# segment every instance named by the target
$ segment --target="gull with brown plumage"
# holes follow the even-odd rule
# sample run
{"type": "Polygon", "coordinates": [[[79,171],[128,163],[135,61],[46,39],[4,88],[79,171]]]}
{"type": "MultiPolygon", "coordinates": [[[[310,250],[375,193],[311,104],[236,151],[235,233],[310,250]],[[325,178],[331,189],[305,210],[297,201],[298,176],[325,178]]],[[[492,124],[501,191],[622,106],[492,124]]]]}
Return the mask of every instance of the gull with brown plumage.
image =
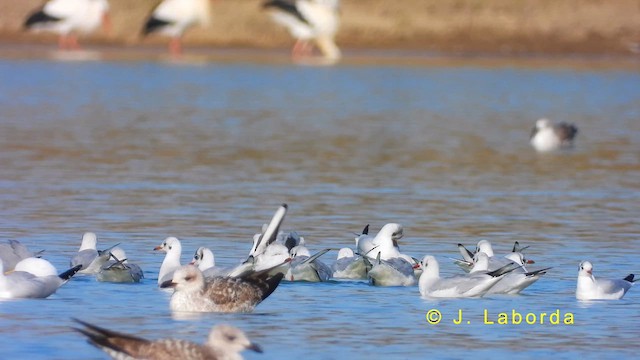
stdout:
{"type": "Polygon", "coordinates": [[[77,319],[73,319],[84,327],[74,329],[87,337],[90,344],[102,350],[114,359],[148,359],[163,360],[167,359],[198,360],[235,360],[242,359],[240,352],[246,350],[250,350],[261,353],[262,349],[258,345],[251,342],[241,330],[229,325],[218,325],[212,328],[205,344],[199,344],[186,340],[169,338],[153,341],[127,334],[117,332],[93,325],[77,319]]]}

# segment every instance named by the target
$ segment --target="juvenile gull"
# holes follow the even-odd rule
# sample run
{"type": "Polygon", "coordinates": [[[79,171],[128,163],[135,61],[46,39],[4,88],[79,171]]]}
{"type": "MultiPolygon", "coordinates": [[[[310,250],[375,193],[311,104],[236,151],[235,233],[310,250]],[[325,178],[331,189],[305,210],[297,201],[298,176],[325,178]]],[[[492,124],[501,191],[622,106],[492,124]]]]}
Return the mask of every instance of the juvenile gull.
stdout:
{"type": "Polygon", "coordinates": [[[614,300],[621,299],[634,284],[638,280],[634,280],[634,275],[630,274],[623,279],[596,279],[593,275],[593,265],[588,261],[584,261],[580,263],[577,282],[576,297],[579,300],[614,300]]]}
{"type": "Polygon", "coordinates": [[[165,257],[160,268],[157,283],[159,285],[168,280],[172,279],[174,272],[181,266],[180,261],[182,250],[180,241],[174,237],[167,237],[161,245],[157,246],[152,250],[157,251],[162,251],[166,253],[165,257]]]}
{"type": "Polygon", "coordinates": [[[128,260],[125,251],[119,247],[115,247],[110,251],[112,260],[109,261],[102,266],[100,271],[96,275],[96,280],[104,282],[129,283],[138,283],[144,277],[142,269],[137,264],[131,263],[128,260]]]}
{"type": "Polygon", "coordinates": [[[175,271],[172,280],[168,280],[160,285],[164,288],[174,287],[175,289],[170,301],[170,307],[172,311],[200,312],[250,312],[276,289],[283,277],[288,267],[288,261],[273,268],[260,271],[248,271],[238,277],[216,277],[206,282],[201,270],[192,265],[186,265],[175,271]]]}
{"type": "Polygon", "coordinates": [[[536,151],[541,152],[547,152],[565,148],[569,148],[573,146],[573,141],[578,131],[577,127],[572,124],[562,122],[554,125],[550,120],[543,118],[536,121],[536,125],[532,130],[530,138],[530,142],[536,151]]]}
{"type": "Polygon", "coordinates": [[[152,341],[128,334],[121,333],[99,327],[77,319],[72,319],[84,327],[74,329],[87,337],[90,344],[102,350],[114,359],[144,359],[167,360],[179,359],[186,360],[237,360],[242,359],[240,352],[250,350],[261,353],[262,349],[258,345],[251,342],[241,330],[229,325],[217,325],[211,329],[206,343],[201,345],[190,341],[170,338],[152,341]]]}
{"type": "Polygon", "coordinates": [[[464,297],[480,297],[487,293],[491,287],[501,280],[505,274],[515,269],[510,264],[502,268],[492,272],[479,272],[472,274],[460,275],[444,278],[440,278],[439,265],[435,257],[428,255],[423,258],[421,264],[423,268],[423,272],[419,280],[419,289],[422,296],[429,297],[445,297],[449,298],[464,297]]]}
{"type": "Polygon", "coordinates": [[[2,261],[0,261],[0,299],[31,298],[45,298],[56,292],[57,289],[68,281],[81,267],[78,265],[58,275],[54,266],[46,260],[37,258],[27,258],[19,262],[13,272],[7,275],[4,272],[2,261]]]}

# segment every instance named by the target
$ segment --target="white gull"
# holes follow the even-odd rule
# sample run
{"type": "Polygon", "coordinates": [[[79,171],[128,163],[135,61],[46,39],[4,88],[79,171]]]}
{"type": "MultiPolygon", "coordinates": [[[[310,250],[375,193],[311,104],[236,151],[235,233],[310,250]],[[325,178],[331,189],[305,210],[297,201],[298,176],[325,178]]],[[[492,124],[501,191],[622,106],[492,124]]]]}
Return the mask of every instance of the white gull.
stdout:
{"type": "Polygon", "coordinates": [[[181,267],[180,259],[181,257],[182,249],[180,241],[175,237],[167,237],[161,245],[157,246],[152,250],[157,251],[162,251],[166,253],[165,257],[160,268],[157,283],[159,285],[168,280],[172,279],[174,271],[181,267]]]}
{"type": "Polygon", "coordinates": [[[112,260],[109,261],[103,265],[101,269],[96,275],[96,280],[103,282],[130,283],[138,283],[144,276],[142,269],[136,264],[129,262],[125,252],[121,247],[115,247],[110,251],[112,260]]]}
{"type": "Polygon", "coordinates": [[[27,258],[19,262],[13,272],[5,276],[2,262],[0,260],[0,299],[31,298],[45,298],[56,292],[57,289],[68,281],[81,267],[78,265],[60,274],[58,274],[54,266],[46,260],[38,258],[27,258]]]}
{"type": "Polygon", "coordinates": [[[623,279],[596,279],[593,274],[593,265],[588,261],[584,261],[580,263],[577,282],[576,295],[577,300],[614,300],[621,299],[634,284],[638,280],[634,280],[634,275],[630,274],[623,279]]]}
{"type": "Polygon", "coordinates": [[[573,124],[566,123],[562,122],[554,125],[550,120],[544,118],[537,120],[529,138],[531,144],[537,152],[548,152],[558,150],[558,149],[569,148],[573,146],[573,141],[578,131],[577,127],[573,124]]]}

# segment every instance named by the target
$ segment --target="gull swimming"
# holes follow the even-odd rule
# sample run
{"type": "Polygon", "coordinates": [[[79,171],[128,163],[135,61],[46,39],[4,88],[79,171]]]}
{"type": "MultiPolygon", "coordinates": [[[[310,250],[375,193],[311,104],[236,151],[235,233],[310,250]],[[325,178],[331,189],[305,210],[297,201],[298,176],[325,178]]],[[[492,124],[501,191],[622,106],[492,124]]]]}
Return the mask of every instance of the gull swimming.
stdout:
{"type": "Polygon", "coordinates": [[[576,295],[577,300],[614,300],[621,299],[634,284],[638,279],[634,280],[634,275],[630,274],[623,279],[596,279],[593,274],[593,265],[588,261],[584,261],[580,263],[577,282],[576,295]]]}
{"type": "Polygon", "coordinates": [[[291,54],[294,59],[311,55],[313,48],[312,40],[325,58],[330,61],[336,61],[341,57],[341,53],[334,39],[339,27],[339,0],[268,0],[263,3],[263,8],[267,9],[275,22],[287,28],[291,35],[296,39],[291,54]]]}
{"type": "Polygon", "coordinates": [[[573,124],[566,123],[562,122],[554,125],[549,119],[543,118],[536,121],[535,127],[532,130],[530,137],[530,142],[536,151],[541,152],[548,152],[560,149],[572,147],[574,139],[578,131],[577,127],[573,124]]]}
{"type": "Polygon", "coordinates": [[[487,293],[489,289],[501,280],[505,274],[516,269],[510,265],[491,272],[479,272],[472,274],[460,275],[444,278],[440,278],[439,266],[438,261],[432,255],[426,255],[420,264],[423,268],[423,272],[419,280],[419,289],[422,296],[427,297],[443,297],[447,298],[468,297],[480,297],[487,293]]]}
{"type": "Polygon", "coordinates": [[[46,260],[38,258],[27,258],[19,262],[11,274],[5,275],[2,261],[0,261],[0,299],[31,298],[45,298],[56,292],[58,288],[67,282],[71,277],[77,273],[81,266],[77,265],[59,275],[54,266],[46,260]]]}
{"type": "Polygon", "coordinates": [[[303,245],[298,245],[291,249],[290,253],[291,261],[290,266],[285,276],[285,280],[294,281],[321,282],[328,281],[332,275],[332,271],[330,267],[318,259],[331,249],[325,249],[311,256],[309,250],[303,245]]]}
{"type": "Polygon", "coordinates": [[[112,260],[104,264],[101,269],[96,275],[96,280],[103,282],[130,283],[138,283],[144,276],[142,269],[137,264],[131,263],[128,260],[125,251],[119,247],[115,247],[110,251],[112,260]]]}
{"type": "Polygon", "coordinates": [[[175,271],[173,278],[162,283],[161,288],[176,288],[170,299],[170,307],[172,311],[187,312],[252,312],[254,308],[271,294],[277,287],[283,278],[288,266],[288,261],[273,268],[260,271],[248,271],[238,277],[216,277],[206,282],[201,270],[192,265],[186,265],[175,271]]]}
{"type": "MultiPolygon", "coordinates": [[[[546,268],[530,272],[525,269],[524,260],[521,253],[513,253],[508,255],[508,259],[519,265],[515,270],[506,274],[502,279],[489,289],[488,294],[517,294],[540,279],[550,268],[546,268]]],[[[470,272],[471,274],[479,272],[487,272],[489,268],[489,258],[484,252],[480,252],[475,255],[474,265],[470,272]]]]}
{"type": "Polygon", "coordinates": [[[180,261],[182,250],[180,241],[175,237],[167,237],[161,245],[157,246],[152,250],[157,251],[162,251],[166,253],[165,257],[160,268],[157,283],[159,285],[168,280],[172,279],[174,271],[181,267],[180,261]]]}
{"type": "Polygon", "coordinates": [[[203,247],[199,247],[194,254],[193,258],[190,264],[198,267],[202,272],[206,279],[218,276],[227,276],[231,269],[218,266],[215,265],[215,258],[213,252],[209,248],[203,247]]]}
{"type": "Polygon", "coordinates": [[[31,257],[40,257],[40,255],[43,251],[38,252],[34,253],[28,250],[26,246],[21,243],[17,240],[8,240],[8,244],[0,244],[0,260],[3,262],[5,271],[10,271],[14,269],[17,263],[24,259],[31,257]]]}
{"type": "Polygon", "coordinates": [[[349,279],[356,280],[367,279],[367,275],[368,267],[361,257],[355,255],[354,251],[350,248],[341,248],[338,253],[337,260],[332,264],[333,278],[342,279],[349,279]]]}
{"type": "Polygon", "coordinates": [[[260,346],[251,342],[241,330],[229,325],[217,325],[211,329],[206,343],[202,345],[186,340],[170,338],[152,341],[129,334],[120,333],[90,324],[77,319],[72,319],[84,327],[73,329],[87,337],[90,344],[102,350],[114,359],[159,359],[206,360],[237,360],[242,359],[240,352],[250,350],[262,353],[260,346]]]}
{"type": "Polygon", "coordinates": [[[44,4],[42,8],[31,13],[25,22],[24,27],[31,30],[38,31],[42,30],[57,33],[59,37],[58,45],[61,50],[70,50],[79,48],[77,37],[78,34],[87,34],[95,31],[101,24],[106,32],[110,31],[109,4],[107,0],[50,0],[44,4]]]}
{"type": "MultiPolygon", "coordinates": [[[[382,260],[379,252],[377,259],[373,261],[370,269],[367,274],[370,284],[377,286],[411,286],[415,285],[417,281],[414,272],[413,265],[404,259],[399,257],[382,260]]],[[[366,262],[370,261],[366,258],[365,257],[366,262]]]]}
{"type": "Polygon", "coordinates": [[[118,245],[117,244],[108,249],[97,251],[97,238],[95,233],[91,232],[86,232],[83,236],[81,245],[78,253],[73,256],[70,262],[71,267],[78,265],[83,265],[79,273],[88,274],[95,274],[99,272],[101,268],[111,257],[110,252],[111,249],[118,245]]]}

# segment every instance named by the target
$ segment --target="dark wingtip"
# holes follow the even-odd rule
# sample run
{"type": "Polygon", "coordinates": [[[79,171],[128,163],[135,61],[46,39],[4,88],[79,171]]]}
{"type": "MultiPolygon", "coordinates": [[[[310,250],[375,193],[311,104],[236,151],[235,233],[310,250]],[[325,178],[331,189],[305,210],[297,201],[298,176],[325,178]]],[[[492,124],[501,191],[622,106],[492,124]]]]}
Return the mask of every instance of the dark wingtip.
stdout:
{"type": "Polygon", "coordinates": [[[634,282],[634,274],[630,274],[623,279],[629,282],[634,282]]]}
{"type": "Polygon", "coordinates": [[[362,232],[363,235],[368,235],[369,233],[369,224],[367,224],[364,228],[362,232]]]}
{"type": "Polygon", "coordinates": [[[288,209],[288,205],[285,203],[283,203],[280,205],[286,209],[288,209]]]}
{"type": "Polygon", "coordinates": [[[79,264],[65,271],[58,275],[61,279],[65,280],[69,280],[72,277],[79,271],[82,269],[82,265],[80,264],[79,264]]]}

